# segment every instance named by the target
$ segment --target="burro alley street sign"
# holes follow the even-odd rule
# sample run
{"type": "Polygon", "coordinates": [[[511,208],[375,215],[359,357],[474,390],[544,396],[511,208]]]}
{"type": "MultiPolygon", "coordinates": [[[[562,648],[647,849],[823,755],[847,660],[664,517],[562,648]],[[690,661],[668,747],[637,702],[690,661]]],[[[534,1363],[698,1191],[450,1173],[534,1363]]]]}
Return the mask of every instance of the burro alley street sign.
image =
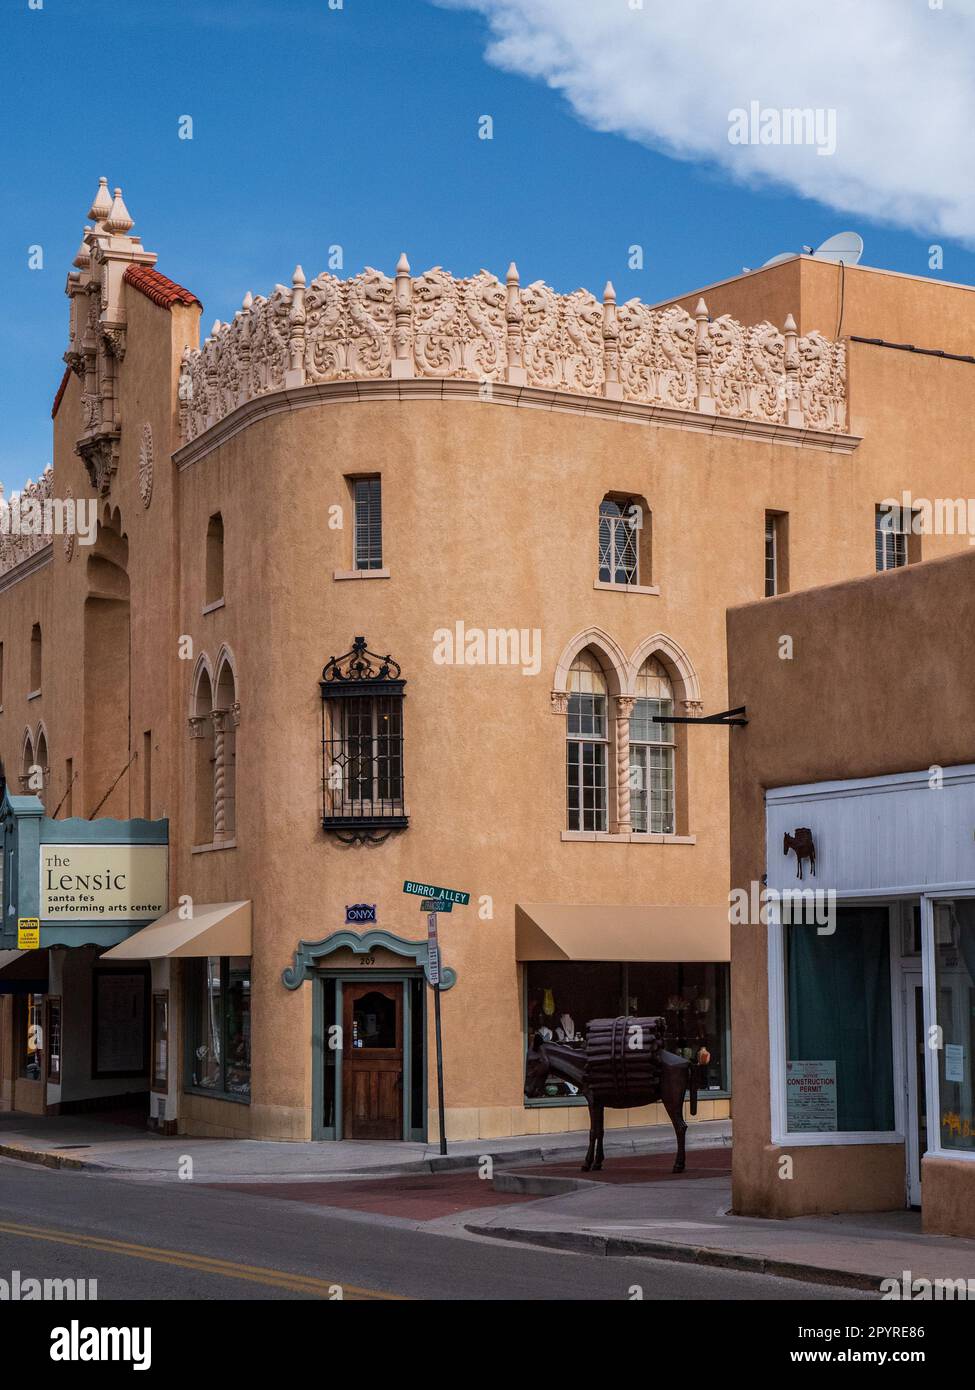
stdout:
{"type": "MultiPolygon", "coordinates": [[[[404,881],[403,892],[427,899],[436,899],[460,905],[468,905],[470,900],[470,893],[431,885],[427,883],[411,881],[404,881]]],[[[442,910],[450,910],[446,908],[442,910]]]]}
{"type": "Polygon", "coordinates": [[[403,886],[404,893],[421,897],[420,909],[427,913],[428,937],[428,961],[426,975],[434,994],[435,1030],[437,1070],[438,1108],[440,1136],[440,1154],[446,1154],[445,1113],[441,1008],[441,961],[437,925],[438,913],[452,912],[454,904],[462,906],[470,903],[469,893],[414,881],[406,880],[403,886]]]}

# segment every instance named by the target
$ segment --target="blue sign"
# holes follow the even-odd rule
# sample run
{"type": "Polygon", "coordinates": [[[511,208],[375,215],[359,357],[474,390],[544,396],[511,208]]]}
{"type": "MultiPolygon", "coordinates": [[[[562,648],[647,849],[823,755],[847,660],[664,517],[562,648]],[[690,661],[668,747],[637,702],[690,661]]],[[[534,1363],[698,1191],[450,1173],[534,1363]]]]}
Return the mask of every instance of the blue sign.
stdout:
{"type": "Polygon", "coordinates": [[[377,920],[377,904],[360,903],[345,906],[345,921],[347,925],[355,925],[371,923],[375,924],[377,920]]]}

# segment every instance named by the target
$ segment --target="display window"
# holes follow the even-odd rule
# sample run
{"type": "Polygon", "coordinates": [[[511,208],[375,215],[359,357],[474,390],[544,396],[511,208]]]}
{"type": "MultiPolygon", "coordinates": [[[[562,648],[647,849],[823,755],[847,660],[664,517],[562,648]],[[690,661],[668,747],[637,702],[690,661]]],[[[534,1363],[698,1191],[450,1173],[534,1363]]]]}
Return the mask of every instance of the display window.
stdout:
{"type": "Polygon", "coordinates": [[[187,1088],[249,1102],[251,1083],[251,1000],[250,957],[212,957],[187,963],[185,996],[187,1045],[187,1088]]]}
{"type": "MultiPolygon", "coordinates": [[[[700,1064],[700,1089],[715,1095],[728,1095],[729,1071],[729,1021],[728,999],[729,967],[725,963],[528,962],[525,967],[527,1041],[539,1033],[543,1039],[584,1045],[586,1025],[593,1018],[613,1018],[623,1015],[663,1018],[666,1049],[700,1064]]],[[[545,1080],[542,1101],[526,1099],[531,1104],[571,1100],[579,1093],[572,1083],[550,1074],[545,1080]]]]}
{"type": "Polygon", "coordinates": [[[964,898],[953,901],[939,901],[934,904],[934,947],[936,1014],[940,1045],[937,1052],[940,1141],[942,1150],[975,1154],[975,1093],[972,1076],[973,1049],[975,1045],[975,899],[964,898]]]}
{"type": "Polygon", "coordinates": [[[891,996],[889,909],[888,905],[842,906],[837,911],[834,932],[822,933],[814,926],[794,924],[785,926],[786,1016],[786,1128],[788,1133],[892,1132],[895,1128],[891,996]]]}

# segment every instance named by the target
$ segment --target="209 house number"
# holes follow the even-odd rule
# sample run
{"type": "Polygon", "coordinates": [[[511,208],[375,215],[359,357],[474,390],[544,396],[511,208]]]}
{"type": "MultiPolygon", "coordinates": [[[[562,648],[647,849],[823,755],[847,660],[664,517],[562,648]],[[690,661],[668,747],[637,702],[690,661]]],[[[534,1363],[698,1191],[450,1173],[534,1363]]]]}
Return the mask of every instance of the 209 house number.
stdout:
{"type": "Polygon", "coordinates": [[[359,962],[362,967],[375,965],[376,964],[374,955],[364,955],[359,962]]]}

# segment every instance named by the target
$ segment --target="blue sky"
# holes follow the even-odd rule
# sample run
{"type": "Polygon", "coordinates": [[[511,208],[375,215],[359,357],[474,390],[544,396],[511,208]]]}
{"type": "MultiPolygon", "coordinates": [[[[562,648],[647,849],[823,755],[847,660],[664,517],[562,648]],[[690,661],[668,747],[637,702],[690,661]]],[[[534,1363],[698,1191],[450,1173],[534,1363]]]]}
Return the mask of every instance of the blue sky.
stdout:
{"type": "MultiPolygon", "coordinates": [[[[0,48],[6,54],[3,249],[7,289],[2,331],[0,478],[7,491],[40,472],[51,457],[50,403],[63,371],[68,309],[63,288],[100,175],[121,186],[136,229],[163,272],[192,289],[204,302],[204,326],[232,316],[246,290],[265,292],[301,262],[309,278],[325,267],[330,245],[342,245],[345,275],[370,265],[392,272],[398,252],[406,250],[415,273],[437,263],[463,276],[485,267],[501,275],[514,258],[525,283],[541,277],[563,292],[582,285],[598,293],[611,277],[621,300],[636,295],[650,302],[695,288],[852,225],[865,236],[867,264],[958,281],[975,282],[975,253],[941,229],[890,222],[890,202],[854,182],[834,208],[789,188],[789,180],[744,183],[697,143],[672,158],[673,134],[655,143],[629,111],[618,120],[562,69],[536,61],[550,36],[533,34],[531,52],[486,52],[501,23],[518,25],[520,0],[347,0],[335,11],[324,0],[168,0],[44,0],[41,10],[10,0],[0,22],[0,48]],[[928,245],[944,245],[944,270],[928,271],[928,245]],[[644,270],[628,269],[628,247],[644,247],[644,270]],[[29,246],[43,246],[44,269],[28,270],[29,246]],[[493,117],[494,139],[478,139],[478,117],[493,117]],[[178,140],[178,119],[193,117],[194,139],[178,140]]],[[[890,148],[888,182],[896,185],[902,152],[890,148]]],[[[692,100],[697,76],[678,74],[692,100]]]]}

